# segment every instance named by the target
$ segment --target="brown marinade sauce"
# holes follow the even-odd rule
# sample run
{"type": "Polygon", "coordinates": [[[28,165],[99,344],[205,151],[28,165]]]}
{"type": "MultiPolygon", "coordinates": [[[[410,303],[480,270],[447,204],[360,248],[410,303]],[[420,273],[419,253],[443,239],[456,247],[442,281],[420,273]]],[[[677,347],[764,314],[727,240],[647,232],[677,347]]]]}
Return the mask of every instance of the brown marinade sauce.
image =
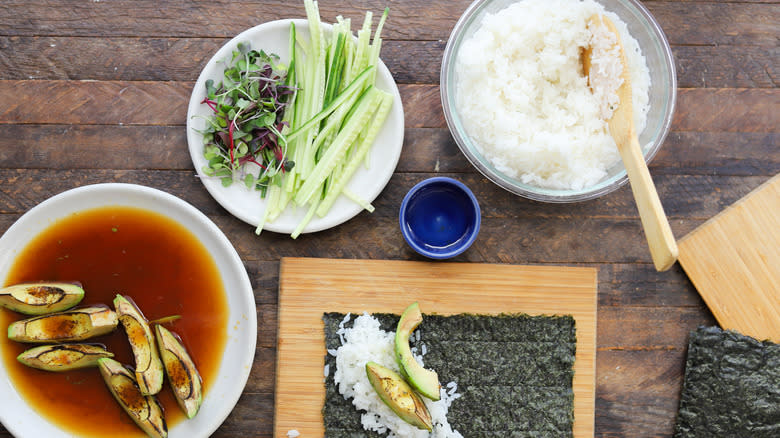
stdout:
{"type": "MultiPolygon", "coordinates": [[[[165,326],[180,336],[199,370],[207,393],[209,386],[216,378],[227,336],[227,302],[222,282],[214,260],[197,238],[178,223],[156,213],[128,207],[104,207],[75,214],[54,223],[25,248],[19,248],[19,254],[3,285],[40,281],[81,282],[86,294],[79,307],[100,304],[111,306],[116,293],[132,298],[149,320],[175,315],[182,317],[165,326]]],[[[16,356],[33,345],[16,343],[0,335],[2,360],[16,389],[47,420],[81,437],[141,437],[146,436],[120,408],[107,389],[97,368],[56,373],[29,368],[16,361],[16,356]]],[[[113,333],[84,341],[104,344],[120,363],[133,365],[133,357],[121,323],[113,333]]],[[[185,418],[166,383],[159,396],[169,428],[185,418]]],[[[0,327],[4,331],[12,321],[23,319],[23,315],[0,308],[0,327]]]]}

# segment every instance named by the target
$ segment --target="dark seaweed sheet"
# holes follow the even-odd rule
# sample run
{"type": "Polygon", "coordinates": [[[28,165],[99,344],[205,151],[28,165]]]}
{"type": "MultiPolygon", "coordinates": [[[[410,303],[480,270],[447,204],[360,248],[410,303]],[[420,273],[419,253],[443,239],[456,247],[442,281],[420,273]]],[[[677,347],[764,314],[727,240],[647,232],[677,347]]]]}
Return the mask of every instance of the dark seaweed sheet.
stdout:
{"type": "MultiPolygon", "coordinates": [[[[539,316],[517,315],[483,316],[464,315],[450,316],[425,315],[421,327],[421,341],[427,345],[427,353],[424,357],[426,367],[436,370],[443,386],[454,380],[462,397],[455,400],[449,410],[448,422],[466,438],[519,437],[568,437],[573,435],[573,369],[576,347],[575,320],[570,316],[539,316]]],[[[336,364],[333,356],[325,355],[330,371],[326,381],[326,399],[323,411],[327,438],[379,437],[383,435],[363,430],[360,421],[360,412],[337,392],[333,379],[336,364]]],[[[323,316],[327,349],[337,349],[341,344],[336,332],[345,314],[328,313],[323,316]]],[[[375,314],[384,330],[395,331],[399,315],[375,314]]],[[[418,346],[414,339],[411,346],[418,346]]]]}
{"type": "Polygon", "coordinates": [[[732,331],[725,331],[715,327],[701,327],[690,334],[684,382],[674,436],[679,438],[700,437],[780,437],[780,345],[766,341],[762,342],[732,331]]]}

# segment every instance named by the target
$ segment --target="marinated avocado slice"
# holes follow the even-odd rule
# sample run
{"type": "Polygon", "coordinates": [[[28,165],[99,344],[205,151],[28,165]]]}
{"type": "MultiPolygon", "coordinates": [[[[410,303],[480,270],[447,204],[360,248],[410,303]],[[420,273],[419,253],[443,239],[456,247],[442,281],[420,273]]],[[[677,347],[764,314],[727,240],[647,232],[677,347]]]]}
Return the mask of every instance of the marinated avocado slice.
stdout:
{"type": "Polygon", "coordinates": [[[406,308],[398,323],[395,336],[395,358],[401,369],[401,374],[406,377],[410,385],[424,396],[435,401],[440,399],[440,392],[441,386],[436,372],[423,368],[416,360],[412,354],[409,344],[409,338],[411,334],[422,321],[422,315],[418,303],[416,302],[406,308]]]}
{"type": "Polygon", "coordinates": [[[117,315],[124,328],[135,359],[135,378],[143,395],[155,395],[161,390],[163,381],[163,366],[159,356],[154,336],[147,320],[135,304],[124,296],[118,294],[114,300],[114,304],[117,315]]]}
{"type": "Polygon", "coordinates": [[[163,410],[156,397],[142,394],[133,374],[121,364],[112,358],[100,358],[98,362],[98,368],[110,392],[124,410],[133,420],[150,438],[162,438],[167,437],[168,432],[163,410]]]}
{"type": "Polygon", "coordinates": [[[188,418],[193,418],[197,413],[202,402],[202,381],[194,363],[180,340],[177,336],[161,325],[155,325],[156,341],[169,383],[179,405],[188,418]]]}
{"type": "Polygon", "coordinates": [[[59,372],[77,369],[97,366],[98,359],[103,358],[110,358],[114,356],[111,352],[107,351],[103,345],[93,344],[58,344],[54,345],[43,345],[29,349],[17,356],[17,360],[26,366],[47,371],[59,372]]]}
{"type": "Polygon", "coordinates": [[[0,290],[0,305],[13,311],[29,315],[40,315],[67,310],[78,304],[84,298],[84,290],[80,285],[60,282],[43,282],[39,283],[26,283],[9,286],[0,290]]]}
{"type": "Polygon", "coordinates": [[[420,429],[432,431],[432,419],[427,408],[421,399],[399,374],[388,368],[374,362],[367,362],[365,367],[369,382],[386,405],[402,419],[408,423],[420,429]]]}
{"type": "Polygon", "coordinates": [[[91,306],[25,319],[11,323],[8,327],[8,338],[13,341],[35,343],[68,342],[80,341],[108,333],[114,330],[118,323],[117,314],[106,306],[91,306]]]}

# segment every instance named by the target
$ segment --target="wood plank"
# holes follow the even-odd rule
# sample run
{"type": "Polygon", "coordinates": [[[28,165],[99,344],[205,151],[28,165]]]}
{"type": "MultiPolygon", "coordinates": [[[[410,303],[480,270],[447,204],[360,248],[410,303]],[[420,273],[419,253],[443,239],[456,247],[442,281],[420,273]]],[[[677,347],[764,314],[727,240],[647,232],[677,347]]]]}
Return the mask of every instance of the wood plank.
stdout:
{"type": "MultiPolygon", "coordinates": [[[[176,38],[78,37],[0,36],[0,66],[5,67],[0,72],[0,79],[12,79],[142,81],[152,80],[167,81],[195,81],[203,66],[227,39],[223,38],[176,38]]],[[[682,88],[776,88],[780,79],[776,60],[780,55],[780,48],[729,45],[687,46],[672,46],[677,68],[678,86],[682,88]]],[[[435,84],[439,82],[441,60],[446,44],[444,40],[428,41],[383,40],[382,57],[397,83],[435,84]]]]}
{"type": "MultiPolygon", "coordinates": [[[[271,233],[254,236],[252,227],[225,213],[200,185],[192,173],[176,173],[176,179],[167,172],[119,171],[61,172],[22,170],[8,172],[0,170],[0,179],[9,183],[0,194],[0,211],[20,214],[51,196],[73,186],[114,181],[162,187],[200,209],[224,230],[244,260],[269,260],[306,251],[301,255],[393,259],[402,258],[421,259],[403,240],[397,226],[397,210],[400,200],[397,194],[412,186],[417,178],[393,179],[390,185],[392,190],[380,195],[376,203],[378,210],[372,214],[362,213],[352,220],[334,229],[292,240],[287,235],[271,233]],[[350,245],[351,237],[356,235],[363,236],[365,245],[350,245]],[[58,186],[40,181],[64,181],[58,186]],[[311,243],[302,247],[301,241],[311,243]]],[[[645,246],[636,244],[641,228],[627,188],[622,188],[620,198],[608,197],[586,204],[561,205],[536,203],[517,198],[495,187],[485,180],[476,177],[465,181],[475,190],[485,206],[482,229],[474,245],[457,260],[478,262],[495,261],[506,263],[647,263],[649,259],[645,246]],[[494,209],[494,203],[509,205],[508,210],[494,209]]],[[[679,178],[674,182],[679,195],[668,196],[666,184],[659,186],[663,199],[689,199],[689,204],[669,204],[678,206],[681,216],[672,216],[672,227],[677,236],[683,236],[710,217],[740,191],[749,192],[762,178],[710,179],[701,179],[698,193],[693,192],[692,185],[679,178]],[[692,219],[698,210],[703,219],[692,219]],[[687,207],[691,214],[682,215],[687,207]],[[722,186],[711,186],[713,180],[722,186]]]]}
{"type": "MultiPolygon", "coordinates": [[[[85,3],[71,0],[67,6],[55,9],[14,0],[9,0],[0,9],[0,22],[9,23],[8,33],[14,35],[124,36],[231,37],[243,30],[263,22],[286,18],[304,18],[305,14],[302,1],[245,1],[240,4],[229,0],[195,1],[184,3],[172,2],[162,8],[153,0],[132,0],[85,3]]],[[[449,29],[455,21],[453,9],[464,11],[470,2],[463,0],[451,2],[439,0],[426,4],[426,14],[420,14],[418,2],[401,0],[391,4],[391,14],[383,34],[386,39],[439,39],[444,33],[449,34],[449,29]],[[394,26],[394,23],[404,23],[404,26],[394,26]]],[[[362,22],[365,11],[372,11],[377,17],[387,5],[387,1],[370,0],[349,4],[320,3],[320,11],[323,21],[333,22],[339,14],[354,21],[353,28],[362,22]]]]}
{"type": "MultiPolygon", "coordinates": [[[[84,169],[0,169],[0,181],[8,182],[0,190],[0,213],[21,213],[59,192],[78,186],[103,182],[123,182],[162,187],[167,191],[191,203],[209,215],[228,215],[209,195],[191,169],[181,171],[84,169]]],[[[472,173],[460,175],[448,173],[403,173],[392,176],[390,182],[374,203],[378,210],[367,216],[395,219],[403,195],[417,182],[436,175],[447,175],[460,179],[471,188],[482,205],[482,218],[528,219],[537,221],[570,220],[591,216],[596,219],[636,219],[637,215],[630,189],[624,187],[607,196],[584,203],[563,204],[550,204],[527,200],[500,189],[480,175],[472,173]]],[[[664,205],[671,217],[704,220],[709,219],[768,179],[760,175],[748,177],[672,175],[658,175],[655,180],[664,205]]]]}
{"type": "Polygon", "coordinates": [[[776,18],[780,13],[780,4],[774,3],[763,4],[722,2],[660,1],[648,1],[643,3],[659,23],[671,44],[702,45],[743,45],[745,41],[750,41],[749,45],[758,45],[772,47],[777,45],[777,29],[776,18]]]}
{"type": "Polygon", "coordinates": [[[609,350],[661,350],[684,349],[691,331],[702,325],[715,326],[715,320],[705,306],[678,308],[671,312],[668,307],[621,307],[608,306],[599,308],[598,333],[598,351],[609,350]]]}
{"type": "MultiPolygon", "coordinates": [[[[780,133],[686,132],[671,131],[661,148],[650,164],[651,174],[655,177],[662,174],[709,175],[737,175],[744,176],[773,175],[780,172],[780,133]]],[[[397,172],[425,172],[464,173],[473,172],[474,168],[462,154],[448,130],[441,128],[408,128],[405,130],[403,151],[397,168],[397,172]]]]}
{"type": "MultiPolygon", "coordinates": [[[[615,263],[598,265],[594,264],[580,264],[576,266],[592,267],[598,269],[599,294],[598,301],[600,308],[611,307],[632,307],[637,309],[633,316],[642,316],[640,309],[648,307],[666,307],[673,308],[672,313],[682,312],[682,308],[693,307],[702,311],[706,306],[679,265],[673,268],[672,275],[657,272],[652,265],[615,263]]],[[[255,300],[258,305],[278,305],[279,260],[246,260],[245,264],[255,295],[255,300]]],[[[269,324],[276,328],[276,317],[267,322],[262,314],[258,313],[259,326],[269,324]]],[[[711,314],[707,318],[711,321],[711,314]]]]}
{"type": "Polygon", "coordinates": [[[192,87],[192,83],[146,81],[142,82],[122,81],[51,81],[25,80],[23,81],[0,81],[0,100],[7,103],[0,112],[0,123],[37,123],[76,124],[80,123],[103,124],[148,124],[159,125],[184,124],[186,119],[186,110],[192,87]]]}
{"type": "Polygon", "coordinates": [[[436,313],[445,315],[467,312],[482,314],[496,314],[504,312],[521,312],[533,314],[570,314],[576,319],[577,343],[574,380],[574,435],[584,437],[593,436],[596,309],[596,273],[593,269],[438,263],[414,263],[399,261],[304,259],[286,258],[281,261],[279,299],[279,328],[276,372],[277,384],[274,432],[279,438],[291,429],[297,429],[304,436],[323,436],[322,409],[325,387],[321,384],[324,348],[321,317],[325,311],[358,312],[366,311],[398,313],[412,301],[419,301],[422,309],[436,309],[436,313]],[[457,295],[451,293],[451,284],[460,284],[464,286],[457,295]],[[556,300],[549,300],[549,293],[556,293],[556,300]]]}
{"type": "Polygon", "coordinates": [[[723,328],[733,330],[760,340],[768,339],[774,342],[780,342],[780,261],[780,175],[778,175],[680,240],[680,263],[723,328]]]}
{"type": "Polygon", "coordinates": [[[780,122],[780,89],[774,89],[684,89],[678,91],[678,104],[671,130],[680,131],[776,132],[780,122]]]}
{"type": "Polygon", "coordinates": [[[0,79],[92,80],[147,81],[196,81],[201,70],[218,49],[230,39],[226,38],[186,38],[84,37],[56,36],[0,36],[0,64],[3,68],[0,79]]]}
{"type": "Polygon", "coordinates": [[[761,175],[771,176],[780,172],[780,133],[710,132],[672,131],[651,163],[651,171],[654,176],[663,173],[672,173],[692,175],[738,175],[742,176],[761,175]]]}
{"type": "MultiPolygon", "coordinates": [[[[652,265],[636,264],[604,264],[599,266],[599,308],[601,312],[601,319],[606,308],[611,307],[618,309],[629,307],[637,309],[632,315],[645,318],[646,314],[639,310],[650,307],[671,307],[678,308],[673,313],[682,312],[683,307],[694,307],[698,313],[704,309],[705,305],[684,273],[679,265],[673,267],[670,273],[658,273],[652,265]]],[[[624,324],[634,324],[633,322],[624,320],[624,324]]],[[[612,327],[618,329],[617,325],[612,327]]]]}
{"type": "MultiPolygon", "coordinates": [[[[481,234],[469,250],[457,257],[454,261],[538,264],[552,263],[570,265],[601,263],[650,263],[649,251],[637,241],[641,227],[638,220],[591,219],[552,218],[545,220],[519,218],[511,221],[506,218],[483,218],[481,234]]],[[[224,231],[232,236],[231,240],[244,260],[267,260],[293,254],[310,257],[424,260],[405,243],[397,228],[398,218],[363,215],[332,230],[325,231],[293,241],[288,235],[268,233],[255,238],[252,227],[231,218],[220,217],[212,218],[224,231]],[[361,235],[361,245],[350,246],[351,236],[361,235]],[[310,242],[305,247],[299,241],[310,242]]],[[[671,225],[679,234],[684,234],[702,222],[685,220],[671,225]]]]}
{"type": "Polygon", "coordinates": [[[672,49],[675,60],[678,83],[680,88],[777,88],[780,81],[780,74],[777,59],[780,59],[780,47],[766,47],[724,46],[698,46],[673,46],[672,49]]]}
{"type": "Polygon", "coordinates": [[[635,351],[599,350],[597,357],[597,399],[596,436],[621,437],[637,437],[642,436],[671,437],[679,403],[679,395],[684,369],[685,350],[682,348],[669,350],[635,351]]]}
{"type": "Polygon", "coordinates": [[[186,130],[183,126],[113,125],[69,125],[60,124],[42,125],[38,124],[32,125],[0,124],[0,168],[59,169],[132,169],[165,170],[163,169],[188,170],[194,169],[186,141],[186,130]]]}
{"type": "MultiPolygon", "coordinates": [[[[0,109],[0,124],[14,123],[29,124],[104,124],[183,125],[186,121],[187,106],[193,84],[188,82],[124,81],[75,81],[1,80],[0,85],[0,99],[10,103],[0,109]]],[[[677,107],[672,127],[674,131],[712,132],[716,131],[766,133],[774,133],[780,122],[780,89],[679,89],[677,107]]],[[[399,89],[404,107],[406,128],[446,128],[446,123],[442,112],[438,85],[399,84],[399,89]]]]}
{"type": "MultiPolygon", "coordinates": [[[[228,38],[185,38],[79,37],[57,36],[50,37],[30,36],[0,36],[0,66],[4,67],[0,73],[0,79],[13,79],[138,81],[195,81],[204,65],[222,45],[227,42],[228,38]],[[95,59],[102,60],[96,64],[95,59]]],[[[445,41],[425,41],[383,40],[381,56],[398,83],[438,83],[441,58],[444,50],[445,41]]]]}
{"type": "Polygon", "coordinates": [[[220,427],[211,437],[216,438],[232,438],[240,436],[244,437],[248,436],[257,437],[272,437],[273,413],[273,393],[256,393],[244,392],[234,408],[220,427]]]}
{"type": "MultiPolygon", "coordinates": [[[[186,142],[186,131],[180,126],[116,125],[0,124],[0,168],[83,169],[111,169],[190,170],[192,166],[186,142]],[[111,153],[105,152],[110,145],[111,153]]],[[[671,132],[651,164],[651,173],[656,177],[663,174],[727,176],[732,175],[746,176],[773,175],[780,172],[780,153],[778,133],[684,132],[671,132]]],[[[409,128],[405,130],[403,151],[395,172],[404,173],[474,173],[475,170],[458,148],[448,130],[443,128],[409,128]]]]}
{"type": "MultiPolygon", "coordinates": [[[[234,2],[227,0],[202,0],[186,2],[167,2],[163,8],[155,0],[125,0],[106,2],[83,2],[76,0],[61,2],[62,6],[53,9],[44,3],[35,3],[22,0],[7,0],[0,5],[0,21],[6,25],[3,34],[10,36],[89,36],[178,37],[206,37],[229,38],[246,29],[262,22],[283,18],[305,17],[301,1],[255,1],[234,2]]],[[[695,8],[688,1],[647,1],[643,3],[656,18],[672,44],[717,45],[756,45],[776,47],[776,17],[780,15],[780,7],[777,3],[723,2],[695,2],[695,8]]],[[[421,15],[418,2],[411,0],[394,0],[390,6],[392,11],[382,36],[389,40],[447,40],[458,17],[470,4],[469,0],[433,0],[426,2],[425,13],[421,15]]],[[[334,5],[330,2],[324,2],[319,6],[324,21],[333,22],[338,14],[361,21],[365,10],[380,13],[388,3],[382,0],[368,0],[349,4],[334,5]]]]}
{"type": "MultiPolygon", "coordinates": [[[[649,253],[642,243],[641,225],[637,219],[618,219],[608,218],[592,219],[579,217],[521,218],[511,219],[505,218],[483,218],[480,235],[470,249],[452,261],[482,263],[580,265],[605,264],[651,264],[649,253]]],[[[244,261],[272,261],[292,254],[308,257],[336,257],[340,258],[426,260],[407,245],[400,234],[397,216],[386,217],[364,214],[334,229],[300,237],[294,241],[286,234],[266,233],[256,236],[253,227],[223,213],[214,214],[206,213],[228,237],[244,261]],[[353,236],[361,236],[360,245],[351,245],[354,240],[353,236]]],[[[704,220],[678,219],[671,225],[676,235],[684,235],[701,224],[704,220]]],[[[0,214],[0,225],[7,228],[18,215],[0,214]]],[[[668,276],[680,276],[674,283],[683,283],[683,272],[672,271],[668,276]]]]}

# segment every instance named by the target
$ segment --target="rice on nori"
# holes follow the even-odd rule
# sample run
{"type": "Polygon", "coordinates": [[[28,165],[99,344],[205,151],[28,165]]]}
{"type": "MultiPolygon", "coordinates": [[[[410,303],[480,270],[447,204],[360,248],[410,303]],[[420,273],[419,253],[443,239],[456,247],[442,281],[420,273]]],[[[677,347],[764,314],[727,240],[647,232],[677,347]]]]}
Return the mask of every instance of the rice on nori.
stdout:
{"type": "MultiPolygon", "coordinates": [[[[411,336],[411,346],[424,354],[425,367],[437,371],[442,385],[455,381],[461,397],[452,401],[447,418],[454,429],[469,438],[519,436],[560,437],[573,436],[573,368],[576,346],[575,320],[570,316],[539,316],[517,315],[485,316],[464,314],[452,316],[425,315],[419,330],[421,337],[411,336]]],[[[380,437],[384,435],[362,430],[361,413],[339,393],[334,383],[335,357],[327,354],[326,398],[323,413],[326,437],[380,437]]],[[[326,349],[333,351],[342,344],[337,333],[345,314],[327,312],[324,317],[326,349]]],[[[385,331],[395,331],[399,315],[374,314],[385,331]]]]}
{"type": "Polygon", "coordinates": [[[717,327],[701,327],[690,334],[684,381],[674,435],[679,438],[720,436],[725,437],[780,437],[780,345],[767,341],[761,342],[753,338],[731,331],[724,331],[717,327]]]}

